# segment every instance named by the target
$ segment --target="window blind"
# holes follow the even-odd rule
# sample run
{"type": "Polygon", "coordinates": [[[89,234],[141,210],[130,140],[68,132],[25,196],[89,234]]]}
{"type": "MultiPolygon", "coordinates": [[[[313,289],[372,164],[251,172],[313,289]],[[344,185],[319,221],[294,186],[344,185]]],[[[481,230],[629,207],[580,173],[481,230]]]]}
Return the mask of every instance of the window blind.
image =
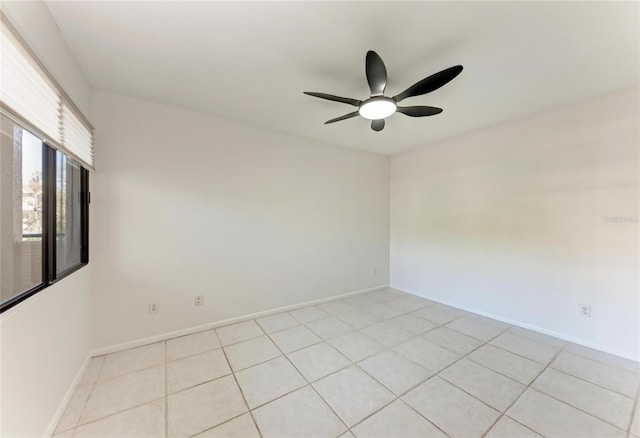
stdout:
{"type": "Polygon", "coordinates": [[[92,132],[86,129],[80,120],[68,106],[64,104],[62,106],[62,144],[64,148],[83,162],[89,164],[93,165],[93,139],[92,132]]]}
{"type": "Polygon", "coordinates": [[[0,54],[1,58],[0,65],[0,100],[18,114],[26,119],[29,123],[34,125],[52,140],[61,143],[60,114],[60,97],[28,60],[22,55],[16,46],[16,41],[8,35],[3,27],[0,43],[0,54]]]}
{"type": "Polygon", "coordinates": [[[79,160],[88,168],[93,168],[93,129],[66,94],[30,50],[10,24],[5,15],[1,13],[2,23],[0,34],[0,107],[4,114],[42,138],[45,142],[79,160]]]}

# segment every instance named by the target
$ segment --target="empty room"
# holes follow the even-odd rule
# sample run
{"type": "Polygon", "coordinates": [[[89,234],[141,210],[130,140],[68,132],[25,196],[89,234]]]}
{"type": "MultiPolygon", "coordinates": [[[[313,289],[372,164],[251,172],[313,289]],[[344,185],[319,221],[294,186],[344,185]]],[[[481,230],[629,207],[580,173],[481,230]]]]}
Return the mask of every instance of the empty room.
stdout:
{"type": "Polygon", "coordinates": [[[0,437],[86,437],[497,438],[640,438],[640,3],[633,1],[421,1],[286,2],[270,1],[2,1],[0,11],[0,437]]]}

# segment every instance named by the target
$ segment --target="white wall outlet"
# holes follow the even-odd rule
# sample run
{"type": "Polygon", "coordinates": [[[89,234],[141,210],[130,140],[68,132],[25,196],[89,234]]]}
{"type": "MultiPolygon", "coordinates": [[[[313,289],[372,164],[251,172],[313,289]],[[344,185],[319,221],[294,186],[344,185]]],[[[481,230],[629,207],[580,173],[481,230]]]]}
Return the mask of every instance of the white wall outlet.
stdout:
{"type": "Polygon", "coordinates": [[[581,306],[580,304],[580,316],[587,318],[591,318],[591,306],[586,304],[582,304],[581,306]]]}
{"type": "Polygon", "coordinates": [[[376,268],[374,266],[371,271],[373,277],[374,276],[375,276],[377,272],[376,268]]]}
{"type": "Polygon", "coordinates": [[[203,305],[203,295],[196,295],[194,299],[194,304],[195,306],[199,306],[203,305]]]}
{"type": "Polygon", "coordinates": [[[157,301],[153,301],[149,303],[149,314],[157,314],[159,311],[159,302],[157,301]]]}

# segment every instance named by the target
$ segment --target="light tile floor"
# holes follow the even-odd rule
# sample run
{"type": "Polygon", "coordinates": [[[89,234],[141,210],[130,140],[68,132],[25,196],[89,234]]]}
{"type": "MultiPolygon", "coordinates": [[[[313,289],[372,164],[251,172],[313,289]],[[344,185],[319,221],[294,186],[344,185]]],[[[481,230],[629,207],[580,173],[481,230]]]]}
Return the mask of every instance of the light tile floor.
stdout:
{"type": "Polygon", "coordinates": [[[639,364],[391,289],[385,289],[253,320],[93,358],[56,429],[56,437],[409,437],[611,437],[640,438],[639,364]]]}

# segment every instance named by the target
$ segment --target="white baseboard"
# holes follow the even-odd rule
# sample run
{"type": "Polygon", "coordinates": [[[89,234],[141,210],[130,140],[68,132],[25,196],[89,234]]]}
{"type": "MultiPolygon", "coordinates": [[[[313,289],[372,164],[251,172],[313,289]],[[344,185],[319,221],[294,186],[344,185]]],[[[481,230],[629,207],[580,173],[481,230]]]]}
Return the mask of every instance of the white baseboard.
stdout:
{"type": "Polygon", "coordinates": [[[564,334],[533,325],[510,319],[505,317],[462,305],[425,294],[413,291],[409,291],[393,286],[389,287],[415,296],[425,298],[443,304],[480,315],[516,326],[554,337],[580,345],[620,357],[626,359],[638,362],[640,357],[634,357],[627,352],[620,351],[564,334]]]}
{"type": "Polygon", "coordinates": [[[90,351],[90,356],[93,357],[141,346],[207,330],[244,321],[263,317],[312,305],[322,304],[327,302],[373,291],[390,287],[388,284],[350,292],[325,298],[305,302],[292,305],[245,315],[195,326],[153,336],[118,344],[94,349],[90,351]]]}
{"type": "Polygon", "coordinates": [[[90,352],[88,352],[82,364],[78,370],[74,379],[70,385],[48,425],[43,436],[50,437],[54,434],[56,428],[68,404],[80,382],[84,374],[92,356],[90,352]]]}

